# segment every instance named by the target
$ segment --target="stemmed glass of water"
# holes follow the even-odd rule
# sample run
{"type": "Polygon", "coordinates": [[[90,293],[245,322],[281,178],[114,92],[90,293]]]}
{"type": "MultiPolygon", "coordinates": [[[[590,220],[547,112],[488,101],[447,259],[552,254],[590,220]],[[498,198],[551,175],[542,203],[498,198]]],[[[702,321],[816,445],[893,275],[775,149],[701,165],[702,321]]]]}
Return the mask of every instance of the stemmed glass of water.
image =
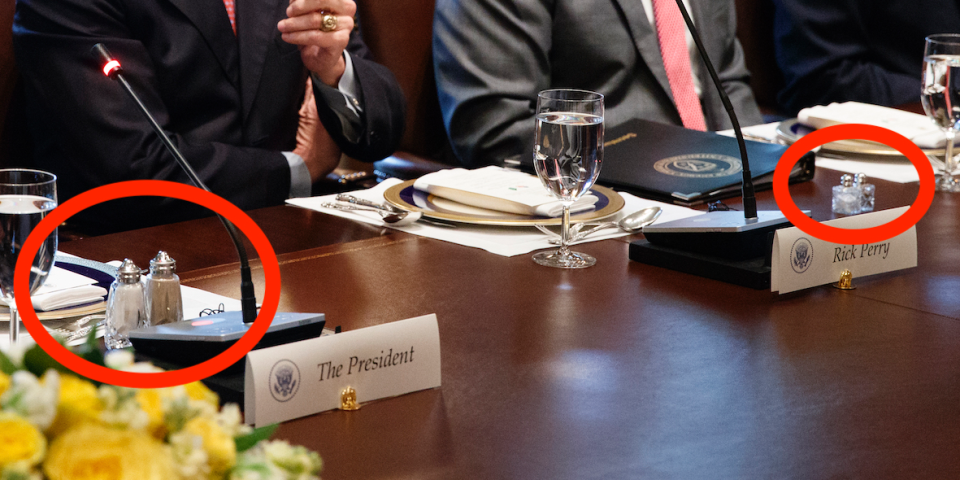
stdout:
{"type": "MultiPolygon", "coordinates": [[[[0,174],[0,292],[10,311],[9,331],[11,344],[17,344],[19,333],[19,318],[14,297],[13,281],[15,266],[21,249],[27,237],[46,215],[57,206],[56,176],[47,172],[25,169],[1,169],[0,174]]],[[[37,290],[44,282],[52,268],[57,247],[57,234],[56,230],[44,240],[32,263],[29,280],[31,294],[37,290]]]]}
{"type": "Polygon", "coordinates": [[[960,183],[952,174],[957,165],[953,155],[954,142],[960,122],[960,34],[938,34],[927,37],[923,61],[921,101],[926,113],[946,134],[945,168],[937,174],[936,188],[940,191],[956,192],[960,190],[960,183]]]}
{"type": "Polygon", "coordinates": [[[532,257],[538,264],[560,268],[584,268],[596,264],[596,259],[589,255],[570,251],[568,247],[570,207],[592,187],[600,171],[603,154],[603,122],[604,116],[603,95],[589,91],[566,89],[555,89],[540,92],[538,96],[534,150],[534,164],[538,175],[544,186],[562,202],[563,207],[560,246],[558,251],[537,253],[532,257]]]}

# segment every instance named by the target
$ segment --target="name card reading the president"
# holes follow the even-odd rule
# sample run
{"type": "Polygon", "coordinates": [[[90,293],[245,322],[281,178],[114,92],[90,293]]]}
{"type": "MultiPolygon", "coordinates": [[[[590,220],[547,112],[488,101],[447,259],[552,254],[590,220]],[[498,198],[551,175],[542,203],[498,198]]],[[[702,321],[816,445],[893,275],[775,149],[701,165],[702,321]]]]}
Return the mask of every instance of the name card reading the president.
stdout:
{"type": "MultiPolygon", "coordinates": [[[[773,246],[771,268],[771,291],[785,293],[830,283],[837,283],[844,270],[850,270],[854,279],[864,276],[904,269],[917,266],[917,249],[916,228],[912,227],[903,233],[887,240],[868,244],[856,243],[842,245],[822,241],[794,227],[776,231],[773,246]]],[[[852,230],[872,227],[888,223],[907,211],[908,206],[883,211],[824,221],[825,225],[852,230]]]]}
{"type": "Polygon", "coordinates": [[[285,421],[340,407],[342,391],[348,387],[355,389],[358,403],[389,397],[440,386],[440,350],[438,324],[435,313],[419,317],[269,348],[251,351],[246,358],[244,413],[246,424],[263,425],[285,421]]]}

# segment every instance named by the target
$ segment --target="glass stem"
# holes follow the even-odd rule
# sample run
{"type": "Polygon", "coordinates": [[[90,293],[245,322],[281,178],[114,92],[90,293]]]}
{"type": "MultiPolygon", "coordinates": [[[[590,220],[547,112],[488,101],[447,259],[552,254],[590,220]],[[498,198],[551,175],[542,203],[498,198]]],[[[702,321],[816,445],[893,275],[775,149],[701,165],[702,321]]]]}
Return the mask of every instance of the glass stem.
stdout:
{"type": "Polygon", "coordinates": [[[946,141],[944,162],[946,167],[943,176],[942,184],[947,185],[951,184],[953,181],[952,173],[956,167],[956,163],[953,156],[953,150],[955,138],[957,133],[955,129],[951,128],[946,130],[946,141]]]}
{"type": "Polygon", "coordinates": [[[560,248],[558,254],[561,256],[567,256],[569,252],[567,244],[568,240],[570,221],[570,204],[563,202],[563,208],[560,241],[560,248]]]}
{"type": "Polygon", "coordinates": [[[12,346],[17,345],[19,337],[19,316],[15,301],[11,301],[9,304],[9,331],[10,345],[12,346]]]}

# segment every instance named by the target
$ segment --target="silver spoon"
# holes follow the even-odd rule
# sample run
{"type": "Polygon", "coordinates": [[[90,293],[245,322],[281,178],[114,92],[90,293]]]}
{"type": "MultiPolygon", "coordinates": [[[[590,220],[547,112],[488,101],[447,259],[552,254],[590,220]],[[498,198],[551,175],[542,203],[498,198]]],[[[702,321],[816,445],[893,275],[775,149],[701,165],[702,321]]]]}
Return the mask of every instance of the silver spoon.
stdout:
{"type": "MultiPolygon", "coordinates": [[[[578,241],[591,234],[603,229],[616,227],[625,232],[632,233],[640,231],[643,227],[652,223],[662,214],[662,208],[654,206],[645,208],[624,217],[617,222],[603,222],[592,228],[577,233],[570,238],[570,242],[578,241]]],[[[558,239],[553,239],[550,243],[558,243],[558,239]]]]}
{"type": "Polygon", "coordinates": [[[401,226],[411,224],[415,222],[421,218],[422,212],[416,212],[406,211],[393,213],[376,208],[365,208],[354,205],[347,205],[327,202],[321,205],[323,207],[336,209],[344,211],[368,211],[377,213],[381,216],[384,223],[393,226],[401,226]]]}

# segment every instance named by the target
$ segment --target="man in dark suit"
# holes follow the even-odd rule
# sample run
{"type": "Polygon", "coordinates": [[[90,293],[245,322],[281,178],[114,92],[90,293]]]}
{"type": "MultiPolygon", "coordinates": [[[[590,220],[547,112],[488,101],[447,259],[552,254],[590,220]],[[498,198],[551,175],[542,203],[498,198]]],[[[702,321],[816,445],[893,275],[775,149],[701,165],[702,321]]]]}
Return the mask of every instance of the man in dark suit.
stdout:
{"type": "MultiPolygon", "coordinates": [[[[654,6],[662,4],[658,0],[509,0],[437,0],[434,24],[434,60],[440,103],[450,140],[462,163],[473,166],[492,164],[514,155],[532,155],[537,92],[551,88],[574,88],[595,91],[605,95],[605,123],[608,128],[636,118],[686,126],[675,102],[675,94],[661,52],[654,6]]],[[[743,126],[763,121],[748,83],[742,48],[735,36],[735,16],[732,0],[687,0],[695,23],[699,28],[703,41],[743,126]]],[[[709,131],[732,127],[705,68],[692,61],[693,74],[702,116],[709,131]]],[[[669,38],[680,40],[680,55],[698,58],[689,36],[685,43],[683,21],[673,0],[662,5],[671,8],[680,30],[669,38]]]]}
{"type": "Polygon", "coordinates": [[[920,102],[921,70],[925,36],[940,33],[960,33],[960,5],[953,1],[934,0],[894,1],[852,0],[775,0],[776,14],[774,28],[777,62],[784,74],[785,86],[777,98],[789,114],[794,114],[803,108],[835,102],[854,101],[889,106],[920,102]]]}
{"type": "MultiPolygon", "coordinates": [[[[58,174],[61,201],[102,184],[135,179],[160,179],[190,183],[121,86],[104,77],[90,49],[96,43],[104,43],[120,61],[134,88],[204,181],[216,193],[245,209],[281,204],[287,197],[309,195],[311,183],[335,168],[341,153],[369,162],[391,154],[403,132],[404,99],[392,73],[372,61],[353,22],[356,6],[352,0],[225,0],[171,0],[18,0],[14,29],[15,52],[25,83],[38,167],[58,174]],[[306,79],[312,82],[313,103],[309,86],[304,103],[306,79]]],[[[74,218],[86,230],[113,231],[209,215],[202,208],[176,201],[143,197],[89,210],[74,218]]]]}

